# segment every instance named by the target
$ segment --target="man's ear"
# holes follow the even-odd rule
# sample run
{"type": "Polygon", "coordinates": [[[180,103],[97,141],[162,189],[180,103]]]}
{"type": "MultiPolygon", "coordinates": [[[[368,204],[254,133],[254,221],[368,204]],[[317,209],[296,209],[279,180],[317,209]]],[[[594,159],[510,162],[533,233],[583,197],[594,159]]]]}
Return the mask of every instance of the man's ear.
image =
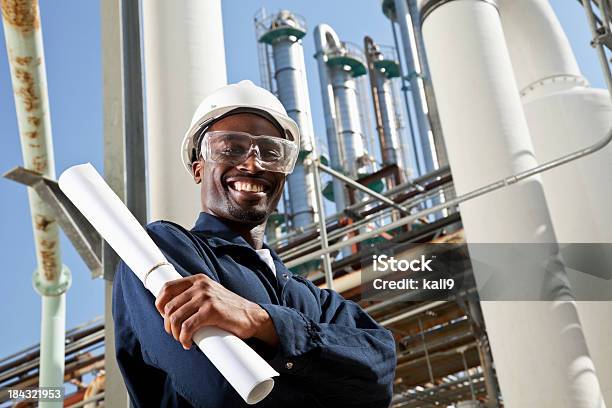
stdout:
{"type": "Polygon", "coordinates": [[[201,160],[197,160],[191,164],[192,168],[192,172],[194,177],[194,182],[195,180],[196,184],[200,184],[202,180],[202,162],[201,160]]]}

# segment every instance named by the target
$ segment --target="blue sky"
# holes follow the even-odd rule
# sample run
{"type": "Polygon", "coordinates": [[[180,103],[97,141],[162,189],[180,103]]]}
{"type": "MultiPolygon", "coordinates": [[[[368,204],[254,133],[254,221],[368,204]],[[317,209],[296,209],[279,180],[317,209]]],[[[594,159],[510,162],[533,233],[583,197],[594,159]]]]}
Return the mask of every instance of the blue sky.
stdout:
{"type": "MultiPolygon", "coordinates": [[[[65,0],[61,1],[41,0],[41,15],[44,40],[56,166],[57,174],[75,164],[89,161],[102,170],[102,74],[101,65],[99,1],[65,0]]],[[[323,22],[330,24],[343,40],[361,44],[366,33],[382,44],[393,44],[389,22],[380,10],[380,0],[245,1],[241,0],[222,0],[228,81],[235,82],[244,78],[259,82],[256,45],[252,21],[255,12],[262,4],[270,13],[285,7],[305,17],[309,29],[323,22]]],[[[36,265],[29,209],[25,187],[0,178],[0,257],[2,264],[0,291],[1,306],[0,321],[0,358],[39,341],[40,314],[40,298],[32,288],[31,277],[36,265]]],[[[62,238],[63,262],[72,270],[73,284],[67,295],[67,328],[73,327],[103,313],[103,285],[101,280],[92,280],[88,270],[67,240],[62,238]]],[[[583,10],[575,0],[550,0],[569,38],[584,75],[594,87],[605,88],[595,51],[589,47],[590,35],[583,10]]],[[[0,122],[2,129],[0,156],[0,173],[4,172],[22,163],[17,123],[3,32],[0,33],[0,122]]],[[[324,135],[324,125],[315,62],[312,36],[307,33],[304,42],[311,101],[316,135],[324,135]]]]}

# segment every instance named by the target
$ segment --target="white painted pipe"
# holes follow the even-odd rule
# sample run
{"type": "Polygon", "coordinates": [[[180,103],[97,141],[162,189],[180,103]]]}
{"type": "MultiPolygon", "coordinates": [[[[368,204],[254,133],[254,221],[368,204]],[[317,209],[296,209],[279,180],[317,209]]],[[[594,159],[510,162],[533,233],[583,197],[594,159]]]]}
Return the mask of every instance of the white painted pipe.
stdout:
{"type": "MultiPolygon", "coordinates": [[[[511,298],[551,300],[538,302],[516,301],[482,301],[482,306],[504,403],[508,407],[539,406],[604,407],[601,392],[576,311],[576,303],[564,299],[572,299],[564,266],[559,259],[555,236],[540,177],[535,176],[508,187],[461,204],[460,209],[481,299],[497,299],[509,293],[511,298]],[[493,258],[487,248],[476,243],[506,244],[493,258]],[[489,263],[498,269],[495,274],[487,276],[482,265],[489,263]],[[529,257],[545,260],[545,264],[529,264],[529,257]],[[528,255],[525,243],[530,243],[528,255]]],[[[437,7],[428,9],[422,26],[423,37],[456,191],[460,195],[495,180],[537,165],[495,2],[479,0],[436,2],[437,7]]]]}
{"type": "Polygon", "coordinates": [[[199,188],[184,170],[180,158],[180,141],[190,123],[191,116],[202,99],[216,89],[227,83],[220,0],[187,0],[176,2],[161,0],[147,0],[142,3],[144,54],[146,85],[147,136],[150,220],[166,219],[190,227],[201,210],[199,188]]]}
{"type": "MultiPolygon", "coordinates": [[[[561,25],[547,0],[516,0],[511,3],[503,2],[499,4],[502,25],[538,162],[542,163],[593,143],[599,134],[605,133],[612,123],[612,104],[608,90],[590,89],[580,69],[561,25]]],[[[599,302],[576,302],[589,350],[595,365],[604,397],[608,404],[612,404],[612,346],[601,338],[612,338],[612,327],[609,323],[612,307],[612,299],[612,217],[609,209],[612,198],[612,149],[608,147],[600,152],[543,174],[544,189],[558,240],[563,243],[587,243],[589,246],[577,246],[570,252],[566,251],[565,258],[571,267],[567,272],[578,300],[595,300],[599,302]]]]}
{"type": "MultiPolygon", "coordinates": [[[[39,387],[58,387],[63,386],[64,380],[65,356],[65,317],[66,313],[65,308],[66,298],[64,293],[58,296],[42,296],[42,303],[41,337],[40,350],[40,366],[39,387]]],[[[54,408],[64,406],[61,401],[48,401],[39,403],[39,407],[44,408],[54,408]]]]}
{"type": "MultiPolygon", "coordinates": [[[[39,9],[37,0],[24,1],[8,0],[2,2],[2,18],[16,106],[16,110],[25,168],[36,171],[51,179],[55,179],[55,170],[43,43],[39,9]]],[[[40,372],[39,383],[40,387],[61,387],[64,383],[65,293],[70,284],[70,272],[62,266],[58,225],[49,208],[33,189],[28,188],[28,193],[38,268],[33,277],[34,285],[42,300],[40,372]]],[[[62,407],[62,401],[39,403],[43,407],[62,407]]]]}
{"type": "MultiPolygon", "coordinates": [[[[16,110],[25,168],[38,172],[51,179],[55,179],[55,168],[43,44],[38,1],[31,1],[7,1],[2,3],[3,12],[2,17],[14,93],[16,110]]],[[[58,283],[62,266],[59,244],[59,228],[49,208],[32,189],[28,189],[37,260],[40,268],[40,277],[42,285],[58,283]]]]}
{"type": "MultiPolygon", "coordinates": [[[[336,105],[332,86],[330,82],[325,52],[328,48],[339,47],[341,42],[334,30],[329,26],[325,24],[320,24],[314,28],[314,36],[317,64],[326,129],[326,133],[328,145],[328,150],[331,167],[337,170],[342,170],[344,160],[341,155],[343,150],[341,148],[336,125],[336,105]]],[[[343,183],[339,180],[335,179],[333,181],[334,200],[336,208],[336,212],[340,213],[345,209],[347,201],[343,183]]]]}

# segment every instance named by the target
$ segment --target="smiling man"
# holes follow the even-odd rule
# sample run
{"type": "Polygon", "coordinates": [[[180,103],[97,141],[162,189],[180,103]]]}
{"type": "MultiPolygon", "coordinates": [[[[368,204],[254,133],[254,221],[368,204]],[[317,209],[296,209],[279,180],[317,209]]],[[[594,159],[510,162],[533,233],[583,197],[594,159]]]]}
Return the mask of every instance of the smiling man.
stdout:
{"type": "Polygon", "coordinates": [[[147,225],[147,231],[183,278],[166,284],[156,300],[122,261],[118,268],[113,289],[113,313],[115,321],[116,355],[134,407],[241,407],[247,405],[204,355],[192,345],[191,337],[201,327],[213,324],[242,338],[279,372],[273,391],[257,407],[387,407],[391,400],[395,363],[395,343],[389,331],[381,327],[356,304],[329,290],[321,290],[306,279],[292,275],[279,258],[263,241],[266,222],[281,197],[286,176],[293,170],[299,151],[299,129],[273,94],[247,81],[221,88],[206,98],[198,108],[183,142],[183,161],[201,190],[202,211],[191,231],[165,220],[147,225]]]}

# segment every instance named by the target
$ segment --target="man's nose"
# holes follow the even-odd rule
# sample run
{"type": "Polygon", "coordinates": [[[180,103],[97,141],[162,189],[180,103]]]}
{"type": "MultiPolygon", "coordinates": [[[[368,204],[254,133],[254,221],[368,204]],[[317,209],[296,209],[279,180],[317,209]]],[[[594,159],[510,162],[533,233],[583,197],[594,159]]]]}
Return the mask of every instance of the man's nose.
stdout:
{"type": "Polygon", "coordinates": [[[251,173],[256,173],[260,172],[264,170],[261,166],[258,159],[256,152],[252,150],[244,161],[236,167],[240,170],[245,171],[251,173]]]}

